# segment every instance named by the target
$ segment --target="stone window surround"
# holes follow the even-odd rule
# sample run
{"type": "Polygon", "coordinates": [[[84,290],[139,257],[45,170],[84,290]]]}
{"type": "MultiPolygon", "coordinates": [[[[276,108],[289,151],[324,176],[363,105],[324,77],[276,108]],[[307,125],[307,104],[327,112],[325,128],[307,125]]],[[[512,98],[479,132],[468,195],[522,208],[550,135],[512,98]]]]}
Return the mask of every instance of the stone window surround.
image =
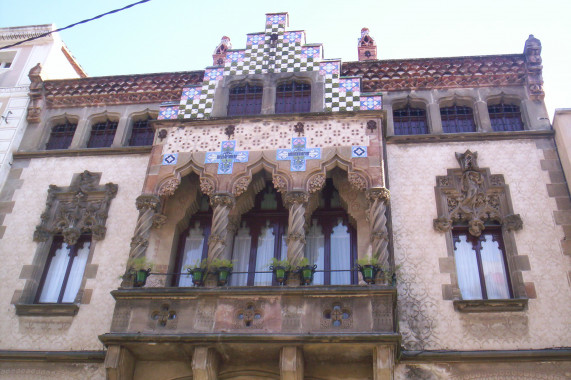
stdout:
{"type": "MultiPolygon", "coordinates": [[[[78,124],[71,144],[68,149],[87,149],[87,143],[89,139],[91,130],[91,126],[100,121],[104,121],[106,117],[113,121],[117,121],[118,125],[112,145],[107,148],[89,148],[92,149],[108,149],[113,148],[128,147],[132,127],[134,122],[150,115],[153,120],[156,120],[159,111],[148,108],[135,111],[129,110],[128,115],[120,114],[119,112],[107,111],[91,114],[86,117],[80,116],[80,112],[68,113],[70,112],[59,113],[49,118],[44,124],[37,150],[44,150],[49,139],[52,127],[66,118],[78,124]]],[[[121,106],[120,110],[125,108],[121,106]]]]}
{"type": "Polygon", "coordinates": [[[227,112],[229,93],[230,88],[238,85],[242,85],[246,83],[255,84],[262,84],[263,87],[261,115],[275,114],[276,90],[277,86],[285,81],[296,80],[311,84],[311,103],[310,112],[323,112],[324,108],[324,77],[319,75],[319,71],[310,71],[308,72],[282,73],[276,73],[245,75],[240,75],[228,77],[224,77],[218,84],[214,95],[213,104],[212,117],[223,117],[227,116],[227,112]]]}
{"type": "MultiPolygon", "coordinates": [[[[521,311],[526,310],[528,298],[535,298],[534,283],[524,283],[521,271],[530,271],[530,264],[527,256],[518,255],[516,246],[514,230],[521,228],[521,224],[515,226],[510,218],[513,214],[513,210],[509,186],[505,183],[503,175],[491,174],[489,168],[478,168],[476,162],[475,167],[481,174],[488,189],[494,188],[494,190],[487,190],[486,194],[499,194],[500,211],[501,215],[495,215],[502,218],[501,231],[505,250],[506,268],[511,285],[513,298],[502,300],[487,299],[477,300],[462,300],[455,263],[453,235],[454,224],[438,226],[436,218],[434,226],[437,231],[444,232],[446,237],[447,257],[439,259],[440,273],[450,275],[451,283],[442,285],[443,300],[452,300],[455,311],[468,313],[475,312],[488,312],[521,311]],[[496,185],[491,182],[491,177],[495,177],[496,185]]],[[[437,176],[435,190],[438,215],[448,217],[450,216],[447,210],[447,193],[451,194],[450,189],[455,186],[451,184],[443,185],[455,176],[461,175],[463,169],[448,169],[446,176],[437,176]]],[[[473,153],[467,151],[464,155],[473,153]]],[[[474,155],[477,159],[477,151],[474,155]]]]}
{"type": "Polygon", "coordinates": [[[50,185],[46,198],[46,207],[41,216],[40,222],[34,233],[34,241],[38,242],[32,263],[23,266],[19,278],[26,280],[23,290],[15,290],[11,303],[15,305],[17,315],[34,316],[73,316],[77,314],[80,303],[86,304],[90,303],[93,289],[85,289],[87,279],[95,279],[98,269],[98,265],[91,264],[97,242],[105,237],[105,224],[111,202],[117,192],[117,185],[110,183],[100,185],[101,173],[84,172],[74,174],[70,185],[65,187],[50,185]],[[91,236],[91,245],[80,287],[73,303],[37,303],[36,301],[53,243],[54,236],[64,235],[64,241],[74,245],[79,237],[73,230],[91,236]],[[96,212],[91,218],[87,213],[82,213],[82,217],[69,219],[69,213],[75,213],[75,209],[79,204],[81,208],[91,208],[96,212]],[[62,224],[62,219],[67,222],[62,224]]]}
{"type": "MultiPolygon", "coordinates": [[[[536,104],[527,98],[526,94],[516,89],[504,88],[503,91],[487,91],[487,94],[479,89],[464,89],[451,93],[447,90],[441,90],[404,92],[390,92],[383,95],[383,108],[387,113],[387,136],[394,136],[393,110],[401,107],[408,103],[412,106],[426,109],[429,134],[443,134],[440,108],[455,104],[469,107],[473,109],[477,132],[493,132],[488,112],[488,105],[500,103],[502,100],[519,106],[525,130],[547,129],[543,126],[537,128],[540,121],[547,120],[547,127],[551,127],[547,119],[538,116],[538,122],[534,122],[530,113],[541,113],[536,104]]],[[[545,108],[543,101],[539,106],[545,108]]]]}

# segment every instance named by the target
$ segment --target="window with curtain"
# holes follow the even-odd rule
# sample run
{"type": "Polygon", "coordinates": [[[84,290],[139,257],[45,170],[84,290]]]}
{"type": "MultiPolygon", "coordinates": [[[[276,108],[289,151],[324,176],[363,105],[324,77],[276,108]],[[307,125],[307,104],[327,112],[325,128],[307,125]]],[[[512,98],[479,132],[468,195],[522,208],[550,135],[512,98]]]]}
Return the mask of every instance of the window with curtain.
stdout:
{"type": "Polygon", "coordinates": [[[305,255],[311,264],[317,264],[317,271],[314,276],[313,285],[340,285],[357,283],[357,273],[351,270],[356,259],[356,231],[348,222],[348,215],[341,205],[338,191],[334,187],[332,181],[328,179],[322,193],[319,206],[313,213],[311,219],[311,225],[306,236],[305,255]]]}
{"type": "Polygon", "coordinates": [[[131,136],[129,140],[129,146],[148,146],[153,144],[154,134],[154,130],[148,121],[152,120],[149,115],[146,119],[142,120],[138,120],[133,123],[131,131],[131,136]]]}
{"type": "Polygon", "coordinates": [[[517,105],[509,104],[504,104],[503,102],[495,105],[488,105],[488,110],[492,128],[495,132],[506,131],[519,131],[524,129],[520,109],[517,105]]]}
{"type": "Polygon", "coordinates": [[[255,286],[272,285],[273,278],[269,268],[272,258],[282,260],[287,257],[287,245],[286,241],[288,217],[288,210],[283,206],[280,194],[276,192],[271,183],[267,181],[265,189],[256,196],[253,208],[241,217],[241,225],[234,238],[233,260],[234,264],[231,286],[255,286]]]}
{"type": "Polygon", "coordinates": [[[77,125],[77,123],[71,123],[66,119],[64,123],[57,124],[52,127],[49,139],[46,148],[47,150],[60,149],[67,149],[71,144],[77,125]]]}
{"type": "Polygon", "coordinates": [[[80,288],[89,254],[91,245],[91,236],[83,236],[78,240],[76,244],[71,246],[64,242],[62,236],[55,236],[53,240],[51,249],[46,264],[46,268],[42,276],[40,290],[37,297],[37,303],[73,303],[80,288]]]}
{"type": "Polygon", "coordinates": [[[94,148],[109,147],[112,145],[117,128],[118,123],[113,121],[107,120],[108,121],[96,123],[92,125],[91,131],[90,138],[87,145],[88,148],[94,148]]]}
{"type": "Polygon", "coordinates": [[[453,230],[454,252],[459,286],[463,299],[467,300],[480,299],[510,299],[512,295],[506,263],[505,250],[502,239],[501,228],[486,228],[479,237],[472,236],[467,230],[453,230]]]}
{"type": "Polygon", "coordinates": [[[230,89],[227,112],[227,116],[254,115],[261,113],[262,103],[263,87],[260,85],[253,85],[247,84],[243,86],[235,86],[230,89]]]}
{"type": "Polygon", "coordinates": [[[295,113],[310,112],[311,102],[311,85],[307,83],[299,82],[292,80],[278,85],[276,89],[276,94],[275,113],[295,113]]]}
{"type": "Polygon", "coordinates": [[[190,218],[188,228],[181,233],[179,240],[176,265],[175,266],[175,275],[173,279],[173,286],[188,287],[193,286],[192,278],[184,267],[188,265],[193,266],[199,264],[202,260],[207,258],[208,252],[208,239],[210,234],[212,219],[212,210],[209,204],[208,197],[204,195],[200,200],[199,210],[190,218]]]}
{"type": "Polygon", "coordinates": [[[426,111],[420,108],[413,108],[407,105],[403,108],[393,110],[393,115],[394,131],[395,135],[428,134],[428,129],[426,111]]]}
{"type": "Polygon", "coordinates": [[[443,132],[448,133],[477,132],[472,108],[468,107],[453,105],[455,106],[440,108],[443,132]]]}

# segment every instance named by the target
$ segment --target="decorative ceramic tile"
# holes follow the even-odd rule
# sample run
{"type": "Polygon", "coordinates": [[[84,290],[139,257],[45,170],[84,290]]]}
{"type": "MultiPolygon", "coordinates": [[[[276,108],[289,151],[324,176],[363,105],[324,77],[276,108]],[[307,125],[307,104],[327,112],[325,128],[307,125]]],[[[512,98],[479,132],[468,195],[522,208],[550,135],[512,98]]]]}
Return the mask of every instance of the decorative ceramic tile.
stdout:
{"type": "Polygon", "coordinates": [[[176,165],[178,160],[178,153],[171,153],[163,155],[162,165],[176,165]]]}
{"type": "Polygon", "coordinates": [[[227,60],[231,62],[241,62],[244,60],[245,52],[244,50],[235,50],[237,51],[233,51],[227,52],[226,57],[227,60]]]}
{"type": "Polygon", "coordinates": [[[328,61],[324,62],[320,62],[319,69],[320,75],[339,75],[340,63],[340,61],[328,61]]]}
{"type": "Polygon", "coordinates": [[[360,92],[360,78],[340,78],[339,81],[339,91],[340,93],[353,92],[360,92]]]}
{"type": "Polygon", "coordinates": [[[352,158],[358,158],[367,157],[367,146],[352,146],[352,158]]]}
{"type": "Polygon", "coordinates": [[[321,148],[306,148],[306,137],[294,137],[292,140],[292,149],[278,149],[276,155],[276,160],[290,160],[290,171],[306,171],[306,160],[311,159],[321,159],[321,148]]]}
{"type": "Polygon", "coordinates": [[[179,105],[167,104],[169,105],[161,105],[159,109],[158,121],[159,120],[173,120],[177,119],[179,111],[179,105]]]}
{"type": "Polygon", "coordinates": [[[301,58],[304,59],[311,59],[316,60],[321,58],[321,46],[311,45],[309,46],[302,46],[301,51],[301,58]]]}
{"type": "Polygon", "coordinates": [[[361,110],[382,110],[382,98],[379,94],[374,96],[361,96],[360,107],[361,110]]]}
{"type": "Polygon", "coordinates": [[[249,151],[235,151],[236,144],[236,140],[230,140],[228,141],[222,141],[221,146],[220,152],[209,152],[206,154],[205,163],[219,163],[217,174],[231,174],[233,170],[233,164],[236,162],[247,162],[249,157],[249,151]]]}

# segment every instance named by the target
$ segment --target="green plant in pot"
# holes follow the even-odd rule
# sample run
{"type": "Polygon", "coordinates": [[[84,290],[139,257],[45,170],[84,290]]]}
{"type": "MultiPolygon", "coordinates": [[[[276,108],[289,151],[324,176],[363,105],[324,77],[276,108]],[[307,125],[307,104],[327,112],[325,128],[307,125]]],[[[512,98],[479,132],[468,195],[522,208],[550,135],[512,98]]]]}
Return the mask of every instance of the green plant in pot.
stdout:
{"type": "Polygon", "coordinates": [[[154,264],[145,257],[139,257],[137,258],[130,258],[127,264],[128,268],[128,273],[132,274],[133,280],[133,287],[143,287],[146,283],[146,281],[152,270],[154,264]]]}
{"type": "Polygon", "coordinates": [[[368,257],[361,258],[357,260],[357,268],[361,273],[364,281],[368,284],[374,284],[377,274],[381,269],[379,266],[379,261],[376,257],[366,256],[368,257]]]}
{"type": "Polygon", "coordinates": [[[291,265],[289,260],[279,260],[273,257],[269,267],[269,268],[273,273],[278,284],[283,285],[287,280],[288,275],[291,270],[291,265]]]}
{"type": "Polygon", "coordinates": [[[303,258],[298,264],[296,271],[300,277],[300,284],[305,285],[309,285],[312,283],[314,274],[317,267],[314,263],[313,265],[309,264],[308,258],[303,258]]]}
{"type": "Polygon", "coordinates": [[[227,284],[232,271],[233,266],[233,262],[229,260],[225,259],[215,259],[210,262],[209,268],[212,273],[216,274],[218,286],[223,286],[227,284]]]}
{"type": "Polygon", "coordinates": [[[207,273],[207,260],[203,259],[202,261],[197,260],[194,264],[184,266],[184,269],[188,271],[188,272],[192,277],[193,284],[196,286],[203,286],[204,284],[207,273]]]}

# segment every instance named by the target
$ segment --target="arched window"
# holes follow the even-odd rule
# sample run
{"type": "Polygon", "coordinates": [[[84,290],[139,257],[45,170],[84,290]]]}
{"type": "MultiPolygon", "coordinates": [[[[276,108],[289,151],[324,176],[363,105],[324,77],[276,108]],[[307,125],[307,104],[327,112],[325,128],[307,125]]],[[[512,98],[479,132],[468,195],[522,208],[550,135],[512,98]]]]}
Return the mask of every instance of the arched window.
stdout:
{"type": "Polygon", "coordinates": [[[311,264],[317,264],[317,271],[314,276],[313,285],[332,285],[353,284],[357,283],[357,273],[351,270],[356,259],[356,230],[349,224],[347,212],[342,208],[338,191],[334,187],[331,179],[328,179],[322,192],[319,206],[313,213],[311,219],[311,225],[306,236],[306,244],[305,255],[311,264]]]}
{"type": "Polygon", "coordinates": [[[474,119],[472,108],[468,107],[453,105],[455,106],[440,108],[443,132],[448,133],[476,132],[476,125],[474,119]]]}
{"type": "Polygon", "coordinates": [[[407,105],[403,108],[393,110],[393,115],[394,131],[395,135],[427,134],[428,130],[426,114],[426,110],[419,108],[413,108],[407,105]]]}
{"type": "Polygon", "coordinates": [[[505,104],[503,102],[493,105],[488,105],[488,110],[492,128],[495,132],[504,131],[518,131],[523,130],[523,124],[520,109],[517,105],[509,104],[505,104]]]}
{"type": "Polygon", "coordinates": [[[253,208],[241,217],[241,225],[234,238],[234,247],[233,251],[234,271],[231,280],[232,286],[272,285],[272,275],[269,271],[269,267],[272,257],[283,261],[287,256],[287,247],[286,238],[287,234],[288,212],[283,206],[280,194],[276,192],[271,183],[267,181],[265,189],[256,196],[253,208]],[[267,273],[254,273],[256,272],[269,272],[267,273]],[[247,272],[241,274],[235,272],[247,272]]]}
{"type": "Polygon", "coordinates": [[[72,123],[66,118],[64,123],[60,123],[52,127],[49,139],[46,148],[47,150],[60,149],[67,149],[71,144],[77,125],[77,123],[72,123]]]}
{"type": "Polygon", "coordinates": [[[153,119],[148,114],[147,117],[143,119],[135,120],[133,123],[131,131],[131,136],[129,140],[129,146],[144,146],[153,145],[154,131],[152,127],[149,122],[153,119]]]}
{"type": "Polygon", "coordinates": [[[311,104],[311,85],[307,83],[299,82],[293,80],[281,84],[277,86],[276,93],[275,113],[295,113],[310,112],[311,104]]]}
{"type": "Polygon", "coordinates": [[[94,148],[109,147],[112,145],[117,128],[118,123],[114,121],[107,119],[106,121],[93,124],[91,130],[90,138],[87,145],[88,148],[94,148]]]}
{"type": "Polygon", "coordinates": [[[251,85],[247,84],[243,86],[237,86],[230,89],[228,104],[227,115],[230,116],[250,115],[261,114],[262,102],[263,87],[258,85],[251,85]]]}
{"type": "Polygon", "coordinates": [[[190,218],[188,227],[181,234],[179,240],[177,256],[177,261],[175,267],[175,275],[173,279],[173,285],[183,287],[193,286],[192,279],[185,268],[186,265],[194,266],[207,258],[208,252],[208,239],[210,235],[212,217],[212,213],[207,196],[202,196],[200,201],[199,210],[190,218]]]}

